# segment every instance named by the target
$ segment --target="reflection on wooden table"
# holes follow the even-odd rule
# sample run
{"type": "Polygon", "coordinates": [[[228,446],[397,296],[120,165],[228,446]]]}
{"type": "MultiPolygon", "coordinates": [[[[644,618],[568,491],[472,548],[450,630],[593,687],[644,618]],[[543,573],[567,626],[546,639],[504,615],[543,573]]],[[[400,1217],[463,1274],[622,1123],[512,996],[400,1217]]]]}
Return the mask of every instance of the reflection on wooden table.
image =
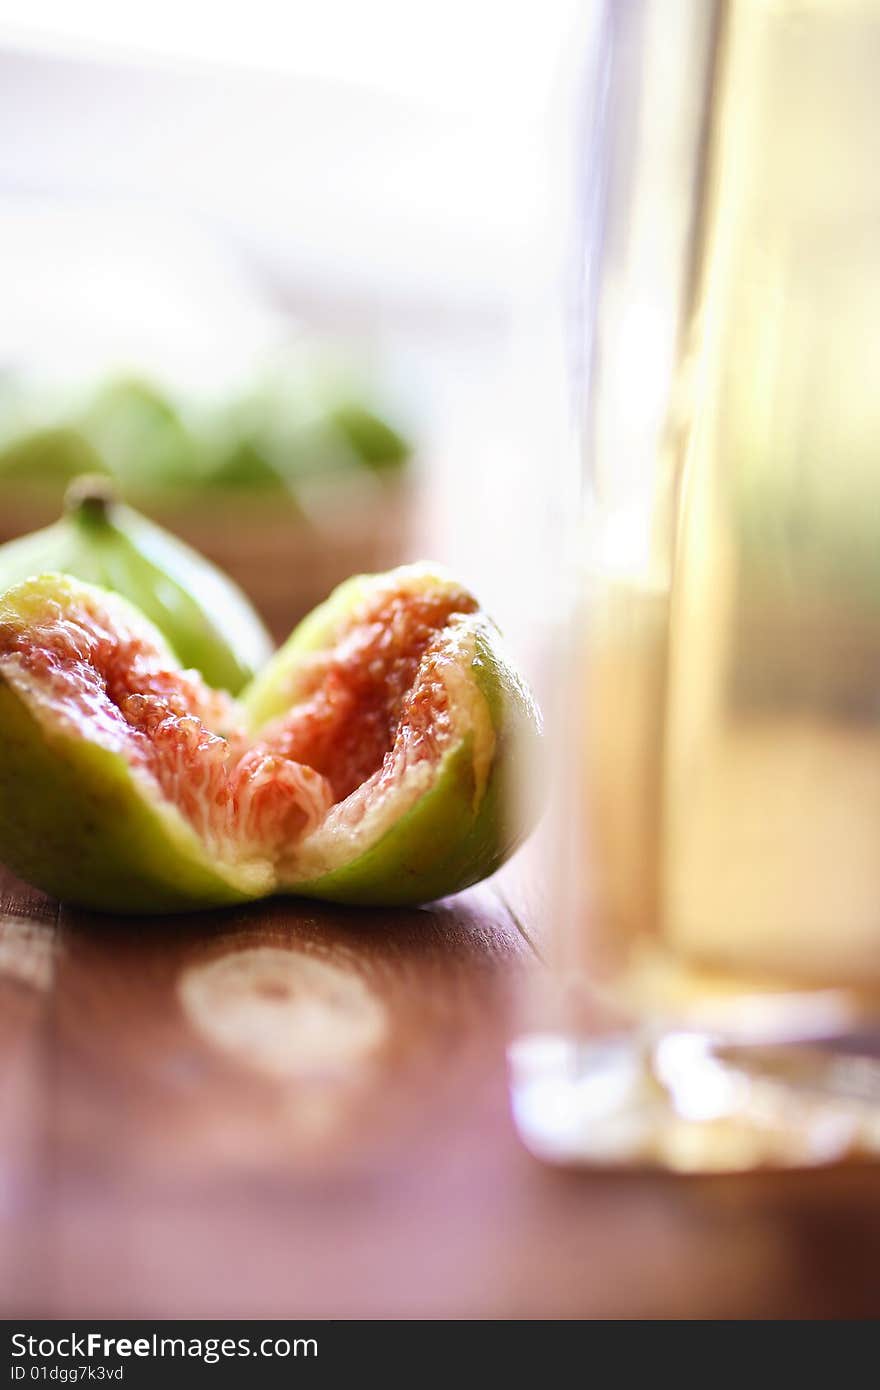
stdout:
{"type": "Polygon", "coordinates": [[[520,1150],[508,1121],[504,1071],[505,1019],[518,976],[535,958],[510,913],[488,889],[424,911],[362,912],[281,900],[242,911],[164,920],[102,918],[65,910],[6,876],[0,882],[0,1300],[4,1315],[185,1317],[408,1316],[858,1316],[879,1313],[880,1175],[871,1167],[797,1176],[687,1182],[658,1176],[564,1174],[542,1169],[520,1150]]]}

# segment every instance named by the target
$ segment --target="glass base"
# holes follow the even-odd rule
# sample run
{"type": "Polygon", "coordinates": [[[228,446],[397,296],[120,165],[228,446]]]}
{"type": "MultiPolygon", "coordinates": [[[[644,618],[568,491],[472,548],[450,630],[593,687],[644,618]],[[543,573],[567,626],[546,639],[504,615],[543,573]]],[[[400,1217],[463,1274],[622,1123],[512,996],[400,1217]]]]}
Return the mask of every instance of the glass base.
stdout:
{"type": "Polygon", "coordinates": [[[683,1173],[733,1173],[761,1169],[802,1168],[880,1155],[880,1057],[849,1042],[819,1044],[815,1041],[771,1046],[723,1045],[697,1032],[669,1032],[650,1039],[629,1035],[598,1039],[540,1032],[519,1038],[509,1049],[513,1117],[523,1142],[534,1155],[554,1164],[663,1169],[683,1173]]]}

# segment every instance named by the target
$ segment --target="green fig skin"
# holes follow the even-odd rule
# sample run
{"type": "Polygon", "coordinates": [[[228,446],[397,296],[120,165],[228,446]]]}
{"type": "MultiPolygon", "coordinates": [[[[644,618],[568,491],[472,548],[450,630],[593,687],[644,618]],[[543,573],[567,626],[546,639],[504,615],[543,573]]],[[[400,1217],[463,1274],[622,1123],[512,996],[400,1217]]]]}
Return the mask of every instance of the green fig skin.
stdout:
{"type": "MultiPolygon", "coordinates": [[[[228,873],[207,853],[201,841],[172,804],[145,793],[125,756],[84,737],[80,730],[67,730],[40,702],[26,703],[0,668],[0,859],[26,881],[71,904],[120,913],[165,913],[233,904],[264,895],[272,885],[268,872],[228,873]]],[[[166,658],[171,669],[177,664],[159,632],[127,600],[62,575],[52,574],[31,579],[0,595],[0,627],[25,628],[50,602],[61,605],[83,593],[99,593],[110,614],[136,627],[166,658]]]]}
{"type": "Polygon", "coordinates": [[[58,570],[116,592],[130,600],[161,631],[183,666],[198,670],[210,686],[236,694],[268,660],[274,645],[256,612],[236,585],[203,557],[134,510],[114,500],[103,479],[82,479],[71,488],[66,514],[55,524],[0,547],[0,591],[32,575],[58,570]]]}
{"type": "Polygon", "coordinates": [[[168,391],[148,379],[135,376],[120,376],[105,382],[80,415],[79,428],[106,463],[108,470],[131,496],[143,490],[149,493],[183,483],[200,481],[200,446],[168,391]]]}
{"type": "Polygon", "coordinates": [[[123,757],[81,739],[48,732],[26,709],[19,698],[0,681],[0,720],[3,754],[0,764],[0,844],[3,860],[18,876],[67,903],[108,912],[162,914],[245,902],[255,895],[237,889],[212,870],[194,836],[182,821],[173,825],[166,814],[134,791],[130,768],[123,757]]]}
{"type": "MultiPolygon", "coordinates": [[[[379,833],[355,831],[306,874],[295,865],[281,877],[267,860],[226,861],[208,848],[175,807],[141,779],[122,752],[112,751],[55,717],[50,701],[35,699],[0,668],[0,856],[19,876],[70,903],[116,913],[167,913],[237,904],[280,892],[352,905],[401,906],[427,902],[459,891],[494,872],[531,828],[519,811],[517,777],[539,741],[539,716],[525,686],[499,652],[496,629],[477,611],[457,619],[456,678],[464,692],[454,713],[454,736],[413,796],[393,785],[400,807],[379,833]]],[[[345,584],[303,622],[246,694],[242,707],[254,730],[296,702],[297,683],[313,654],[329,644],[381,576],[359,576],[345,584]]],[[[126,601],[61,575],[43,575],[0,595],[0,624],[25,629],[46,603],[74,604],[82,593],[98,599],[163,651],[161,636],[126,601]]],[[[451,582],[421,566],[392,574],[404,584],[439,586],[451,582]]]]}
{"type": "Polygon", "coordinates": [[[19,487],[23,484],[49,489],[84,474],[98,474],[104,472],[104,466],[100,456],[86,438],[73,427],[60,426],[41,429],[13,440],[0,451],[0,480],[12,482],[19,487]]]}
{"type": "Polygon", "coordinates": [[[338,432],[348,446],[356,455],[362,465],[377,472],[390,471],[401,468],[411,456],[411,449],[407,441],[386,421],[364,406],[352,401],[338,404],[330,411],[329,422],[332,429],[338,432]]]}
{"type": "Polygon", "coordinates": [[[507,860],[531,829],[529,815],[520,811],[524,793],[517,776],[535,758],[541,725],[532,697],[509,664],[494,651],[488,622],[477,620],[471,674],[487,706],[495,736],[490,772],[484,788],[480,784],[472,734],[446,753],[439,766],[434,786],[374,845],[357,859],[316,879],[297,883],[294,891],[301,896],[347,904],[386,906],[416,905],[454,894],[490,876],[507,860]]]}
{"type": "MultiPolygon", "coordinates": [[[[483,701],[495,741],[489,777],[482,787],[473,735],[447,751],[438,767],[435,784],[380,840],[353,861],[320,876],[298,881],[289,889],[301,896],[358,905],[413,905],[455,893],[491,875],[507,860],[530,830],[535,811],[524,804],[526,773],[539,760],[540,716],[528,689],[500,650],[498,629],[481,613],[464,620],[475,638],[469,676],[483,701]]],[[[352,611],[362,602],[376,576],[357,575],[344,582],[304,620],[240,697],[253,733],[286,711],[298,697],[298,676],[312,655],[325,647],[352,611]]],[[[435,571],[421,571],[437,588],[451,583],[448,577],[435,571]]]]}

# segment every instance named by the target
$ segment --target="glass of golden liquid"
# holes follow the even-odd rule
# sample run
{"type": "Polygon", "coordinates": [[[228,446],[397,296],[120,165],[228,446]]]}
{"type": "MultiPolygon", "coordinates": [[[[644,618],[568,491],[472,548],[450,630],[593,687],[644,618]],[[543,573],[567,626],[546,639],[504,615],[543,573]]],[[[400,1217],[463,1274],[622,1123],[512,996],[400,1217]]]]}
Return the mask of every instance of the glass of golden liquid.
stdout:
{"type": "Polygon", "coordinates": [[[576,548],[576,610],[559,679],[567,693],[558,721],[557,795],[544,832],[552,851],[541,998],[510,1052],[514,1120],[529,1148],[552,1161],[708,1172],[811,1165],[880,1153],[880,3],[876,0],[638,0],[606,6],[596,28],[586,203],[585,506],[576,548]]]}

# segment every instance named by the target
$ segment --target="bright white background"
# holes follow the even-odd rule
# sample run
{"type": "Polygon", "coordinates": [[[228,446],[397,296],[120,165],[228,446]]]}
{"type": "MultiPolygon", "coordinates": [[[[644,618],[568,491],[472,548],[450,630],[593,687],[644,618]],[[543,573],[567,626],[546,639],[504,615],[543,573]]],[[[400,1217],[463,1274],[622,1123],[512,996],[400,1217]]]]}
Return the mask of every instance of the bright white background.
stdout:
{"type": "Polygon", "coordinates": [[[513,611],[539,557],[538,526],[524,531],[522,516],[553,498],[565,439],[566,362],[560,330],[579,173],[576,163],[581,74],[594,0],[307,0],[250,0],[246,5],[177,0],[0,0],[0,362],[24,356],[49,371],[125,359],[192,377],[216,376],[272,341],[283,316],[354,335],[416,390],[426,420],[431,547],[513,611]]]}

